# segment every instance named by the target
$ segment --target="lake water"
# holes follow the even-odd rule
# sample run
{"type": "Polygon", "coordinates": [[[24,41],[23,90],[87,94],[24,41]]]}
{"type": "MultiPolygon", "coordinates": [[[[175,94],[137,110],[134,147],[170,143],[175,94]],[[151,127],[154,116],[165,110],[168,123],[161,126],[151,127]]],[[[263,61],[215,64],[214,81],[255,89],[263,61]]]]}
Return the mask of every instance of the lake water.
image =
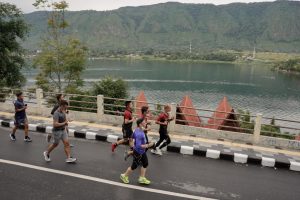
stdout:
{"type": "MultiPolygon", "coordinates": [[[[123,78],[129,83],[131,96],[136,96],[140,90],[144,91],[149,102],[172,103],[170,102],[180,103],[184,95],[190,95],[195,106],[200,108],[209,109],[215,109],[222,98],[227,96],[231,105],[236,109],[249,110],[253,116],[260,112],[265,116],[271,117],[292,119],[300,121],[300,77],[274,72],[270,71],[269,67],[264,66],[206,63],[181,63],[158,61],[141,61],[107,60],[94,60],[88,62],[88,67],[85,71],[83,77],[88,82],[96,81],[106,76],[110,75],[123,78]]],[[[25,73],[31,84],[34,79],[35,71],[25,73]]]]}

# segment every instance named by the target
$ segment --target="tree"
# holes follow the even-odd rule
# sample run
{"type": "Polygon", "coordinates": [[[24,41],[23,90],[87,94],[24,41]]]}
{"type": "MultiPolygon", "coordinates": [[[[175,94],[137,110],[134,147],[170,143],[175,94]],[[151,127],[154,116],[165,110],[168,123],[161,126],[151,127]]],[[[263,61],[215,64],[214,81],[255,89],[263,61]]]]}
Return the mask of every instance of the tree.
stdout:
{"type": "Polygon", "coordinates": [[[28,31],[28,27],[23,18],[22,13],[16,6],[8,3],[4,3],[0,2],[0,86],[13,87],[20,87],[25,81],[25,77],[22,75],[21,70],[24,66],[25,63],[22,55],[24,51],[20,44],[21,41],[24,40],[28,31]]]}
{"type": "MultiPolygon", "coordinates": [[[[97,83],[95,83],[91,92],[91,94],[95,96],[100,94],[106,97],[114,98],[119,99],[124,99],[128,98],[128,85],[122,78],[114,79],[113,78],[108,76],[109,77],[106,77],[102,80],[97,83]]],[[[114,111],[118,110],[119,111],[124,110],[123,105],[124,107],[124,101],[121,101],[113,99],[104,99],[104,103],[107,104],[112,105],[116,105],[114,106],[104,106],[105,110],[110,110],[114,111]]],[[[111,114],[113,113],[108,113],[111,114]]]]}
{"type": "Polygon", "coordinates": [[[83,85],[81,77],[82,72],[85,68],[87,53],[87,48],[78,40],[67,34],[65,30],[69,25],[65,19],[65,13],[68,6],[67,2],[63,1],[51,3],[47,0],[36,0],[36,4],[32,4],[38,9],[41,8],[51,8],[51,12],[48,16],[48,31],[45,38],[43,38],[41,46],[41,53],[38,54],[34,61],[34,65],[39,69],[39,73],[37,77],[37,85],[45,90],[55,90],[59,92],[71,90],[83,85]]]}

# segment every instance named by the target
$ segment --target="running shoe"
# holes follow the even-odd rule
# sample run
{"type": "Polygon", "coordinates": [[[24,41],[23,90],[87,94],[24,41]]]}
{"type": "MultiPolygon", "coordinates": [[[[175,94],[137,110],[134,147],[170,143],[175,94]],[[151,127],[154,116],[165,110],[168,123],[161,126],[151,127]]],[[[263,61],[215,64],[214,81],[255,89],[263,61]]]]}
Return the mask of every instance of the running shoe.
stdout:
{"type": "Polygon", "coordinates": [[[140,176],[138,180],[139,183],[142,184],[148,185],[152,182],[151,181],[144,177],[142,177],[140,176]]]}
{"type": "Polygon", "coordinates": [[[112,152],[114,152],[117,146],[117,144],[115,143],[113,144],[112,144],[111,148],[112,152]]]}
{"type": "Polygon", "coordinates": [[[24,140],[26,142],[32,142],[32,139],[31,138],[27,136],[24,140]]]}
{"type": "Polygon", "coordinates": [[[74,146],[73,144],[69,144],[72,149],[74,146]]]}
{"type": "Polygon", "coordinates": [[[76,162],[77,159],[75,158],[69,157],[71,158],[67,158],[66,161],[66,163],[72,163],[76,162]]]}
{"type": "Polygon", "coordinates": [[[12,141],[16,141],[16,138],[14,134],[10,134],[10,138],[12,141]]]}
{"type": "Polygon", "coordinates": [[[123,183],[128,184],[129,182],[128,176],[124,175],[126,174],[122,174],[121,173],[120,178],[123,182],[123,183]]]}
{"type": "Polygon", "coordinates": [[[151,149],[151,153],[158,155],[160,155],[161,157],[162,153],[160,149],[151,149]]]}
{"type": "Polygon", "coordinates": [[[43,154],[46,162],[50,162],[51,161],[50,156],[49,156],[47,151],[46,150],[43,154]]]}

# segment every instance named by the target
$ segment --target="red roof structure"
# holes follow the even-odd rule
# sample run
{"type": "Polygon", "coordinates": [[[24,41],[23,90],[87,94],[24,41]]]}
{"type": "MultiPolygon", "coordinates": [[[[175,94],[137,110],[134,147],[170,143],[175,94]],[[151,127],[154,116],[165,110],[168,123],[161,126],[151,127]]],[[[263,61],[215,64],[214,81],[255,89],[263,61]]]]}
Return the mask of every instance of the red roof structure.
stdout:
{"type": "Polygon", "coordinates": [[[141,116],[142,115],[141,110],[142,107],[144,106],[148,106],[148,103],[144,93],[144,91],[140,91],[140,92],[136,98],[135,109],[135,114],[139,116],[141,116]]]}
{"type": "Polygon", "coordinates": [[[200,127],[201,125],[201,120],[196,110],[193,105],[191,98],[189,96],[185,96],[182,101],[180,105],[178,106],[177,107],[176,123],[186,125],[200,127]]]}
{"type": "Polygon", "coordinates": [[[238,132],[241,130],[238,128],[234,128],[236,127],[240,127],[238,122],[236,121],[230,121],[233,120],[237,120],[237,118],[234,112],[234,110],[228,102],[228,101],[227,97],[224,97],[222,101],[219,104],[216,110],[211,118],[209,118],[208,123],[209,124],[204,127],[207,128],[222,130],[225,130],[238,132]]]}

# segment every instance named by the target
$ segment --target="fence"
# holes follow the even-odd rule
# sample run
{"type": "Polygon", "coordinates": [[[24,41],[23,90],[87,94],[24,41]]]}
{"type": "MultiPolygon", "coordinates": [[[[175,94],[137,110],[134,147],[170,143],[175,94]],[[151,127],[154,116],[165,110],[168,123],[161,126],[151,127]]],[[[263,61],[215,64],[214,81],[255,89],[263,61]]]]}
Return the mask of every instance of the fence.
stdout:
{"type": "MultiPolygon", "coordinates": [[[[229,112],[183,106],[171,103],[171,115],[175,117],[174,121],[170,122],[169,127],[169,132],[174,132],[213,139],[221,139],[233,141],[240,141],[246,143],[252,143],[270,146],[274,146],[288,148],[300,149],[300,141],[294,140],[300,131],[300,121],[278,118],[263,117],[261,113],[254,116],[247,113],[236,112],[232,110],[229,112]]],[[[69,108],[74,117],[74,120],[82,120],[90,122],[109,123],[115,125],[121,125],[123,121],[123,113],[125,109],[124,102],[128,99],[119,99],[107,97],[100,95],[96,96],[92,96],[76,94],[64,94],[65,98],[69,103],[69,108]]],[[[44,92],[40,88],[33,91],[24,91],[25,102],[29,105],[27,112],[30,114],[49,116],[53,105],[56,101],[55,99],[56,93],[44,92]]],[[[17,90],[6,88],[0,89],[0,110],[14,112],[12,102],[14,101],[17,90]]],[[[134,116],[138,117],[142,105],[148,105],[151,115],[151,119],[155,119],[159,113],[163,110],[163,104],[145,102],[141,101],[131,100],[134,106],[133,111],[134,116]]],[[[153,123],[152,129],[157,130],[158,126],[153,123]]]]}

